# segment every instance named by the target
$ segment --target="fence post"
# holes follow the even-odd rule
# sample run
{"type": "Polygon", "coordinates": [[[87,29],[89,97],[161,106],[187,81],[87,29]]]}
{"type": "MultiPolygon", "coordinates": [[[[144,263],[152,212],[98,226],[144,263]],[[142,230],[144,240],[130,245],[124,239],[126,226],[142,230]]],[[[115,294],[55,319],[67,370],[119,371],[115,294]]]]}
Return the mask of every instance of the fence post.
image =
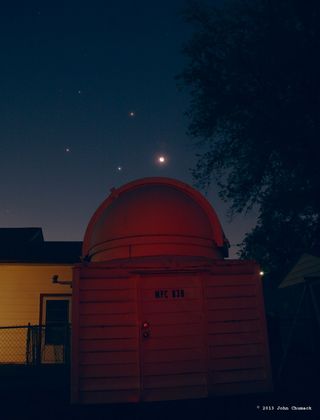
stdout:
{"type": "Polygon", "coordinates": [[[29,365],[30,363],[30,340],[31,342],[30,335],[31,334],[30,325],[31,325],[29,321],[27,328],[27,332],[26,345],[26,364],[29,365]]]}
{"type": "Polygon", "coordinates": [[[37,332],[36,337],[37,335],[36,355],[36,365],[40,365],[42,360],[41,349],[42,351],[42,325],[38,325],[37,328],[37,332]]]}
{"type": "Polygon", "coordinates": [[[66,324],[65,329],[65,335],[64,354],[64,363],[68,365],[70,364],[71,352],[70,340],[71,336],[71,326],[70,324],[66,324]]]}

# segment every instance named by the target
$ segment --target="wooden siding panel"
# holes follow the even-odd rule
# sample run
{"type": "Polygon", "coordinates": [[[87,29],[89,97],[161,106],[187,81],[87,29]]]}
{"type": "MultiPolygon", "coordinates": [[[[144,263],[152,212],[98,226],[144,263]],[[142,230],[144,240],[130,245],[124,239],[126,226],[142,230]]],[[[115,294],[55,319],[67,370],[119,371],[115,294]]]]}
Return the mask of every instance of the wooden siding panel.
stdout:
{"type": "Polygon", "coordinates": [[[167,301],[167,300],[152,302],[144,302],[144,311],[150,314],[155,313],[172,313],[179,312],[177,313],[186,312],[196,312],[201,310],[202,302],[199,300],[192,300],[190,299],[180,300],[173,300],[167,301]]]}
{"type": "Polygon", "coordinates": [[[196,386],[205,386],[206,384],[205,375],[196,373],[186,373],[181,375],[177,374],[173,375],[168,375],[146,376],[144,379],[144,389],[167,388],[177,387],[196,386]]]}
{"type": "Polygon", "coordinates": [[[222,310],[208,310],[208,322],[217,321],[229,321],[235,320],[233,321],[250,320],[255,320],[259,319],[260,315],[258,308],[248,309],[233,309],[231,308],[227,310],[220,309],[222,310]]]}
{"type": "Polygon", "coordinates": [[[217,260],[210,268],[210,277],[215,277],[213,278],[221,277],[223,278],[228,276],[237,277],[243,276],[247,277],[255,275],[258,271],[259,267],[256,263],[252,261],[230,260],[217,260]]]}
{"type": "Polygon", "coordinates": [[[147,363],[175,362],[180,360],[196,360],[203,359],[204,355],[202,351],[198,349],[171,349],[164,351],[158,351],[152,350],[146,353],[144,358],[144,362],[147,363]]]}
{"type": "Polygon", "coordinates": [[[117,364],[122,363],[127,364],[136,362],[137,358],[137,352],[131,351],[111,351],[109,352],[105,351],[100,352],[80,352],[79,359],[80,365],[88,364],[92,365],[111,364],[117,364]]]}
{"type": "Polygon", "coordinates": [[[257,306],[257,301],[256,296],[248,297],[243,297],[239,296],[241,297],[224,298],[208,299],[207,303],[207,307],[209,310],[222,309],[241,309],[256,308],[257,306]]]}
{"type": "Polygon", "coordinates": [[[203,328],[202,323],[179,324],[179,323],[172,322],[169,324],[163,325],[153,324],[152,329],[152,333],[157,337],[176,337],[177,335],[182,336],[197,336],[203,328]],[[170,328],[167,327],[170,326],[170,328]]]}
{"type": "Polygon", "coordinates": [[[121,326],[137,326],[137,320],[133,317],[131,313],[126,314],[120,313],[122,314],[92,314],[80,315],[80,325],[83,327],[95,327],[114,326],[112,327],[121,326]]]}
{"type": "Polygon", "coordinates": [[[224,287],[229,286],[250,285],[255,286],[256,282],[256,277],[255,275],[241,274],[234,274],[232,275],[228,274],[224,275],[219,274],[221,275],[213,275],[207,278],[206,284],[208,288],[212,286],[213,287],[217,287],[219,286],[224,287]]]}
{"type": "Polygon", "coordinates": [[[206,373],[206,368],[205,363],[203,359],[199,360],[190,360],[187,362],[178,360],[173,363],[171,362],[163,362],[155,364],[146,363],[144,366],[143,372],[145,376],[169,374],[197,373],[201,372],[206,373]]]}
{"type": "Polygon", "coordinates": [[[108,278],[105,273],[104,277],[98,278],[85,278],[81,277],[80,288],[81,291],[88,290],[88,291],[93,290],[99,291],[102,290],[123,290],[132,288],[133,283],[131,278],[126,277],[122,278],[119,277],[115,278],[108,278]]]}
{"type": "Polygon", "coordinates": [[[80,302],[79,310],[81,315],[85,315],[108,314],[117,314],[136,313],[136,304],[133,302],[111,302],[113,303],[96,301],[97,302],[83,303],[80,302]]]}
{"type": "Polygon", "coordinates": [[[141,276],[139,282],[143,284],[143,289],[148,290],[166,289],[168,290],[182,288],[198,288],[198,278],[193,274],[187,274],[177,273],[175,274],[160,275],[158,274],[145,276],[141,276]]]}
{"type": "Polygon", "coordinates": [[[94,377],[96,378],[82,378],[80,381],[80,391],[106,391],[121,390],[119,391],[135,389],[139,388],[140,384],[138,377],[120,377],[100,378],[94,377]]]}
{"type": "Polygon", "coordinates": [[[96,327],[88,327],[80,328],[80,332],[79,337],[81,339],[113,339],[126,337],[127,338],[133,338],[137,336],[137,327],[131,326],[98,326],[96,327]]]}
{"type": "Polygon", "coordinates": [[[109,364],[89,365],[91,364],[85,365],[81,365],[79,369],[81,379],[82,378],[100,378],[119,377],[138,376],[140,375],[139,368],[135,361],[134,363],[109,364]]]}
{"type": "Polygon", "coordinates": [[[136,293],[135,289],[117,290],[119,289],[113,290],[108,289],[106,290],[100,290],[98,294],[96,290],[82,290],[80,294],[80,301],[83,302],[125,302],[132,301],[134,298],[136,293]]]}
{"type": "Polygon", "coordinates": [[[213,346],[209,347],[210,358],[215,359],[213,358],[234,357],[255,356],[259,356],[264,354],[264,346],[260,344],[250,344],[246,345],[240,345],[232,346],[234,345],[226,346],[213,346]]]}
{"type": "Polygon", "coordinates": [[[266,379],[266,373],[265,369],[250,369],[246,370],[233,370],[220,372],[215,370],[213,377],[214,377],[214,383],[218,384],[219,383],[227,383],[242,382],[257,381],[261,381],[266,379]]]}
{"type": "Polygon", "coordinates": [[[143,391],[142,398],[143,401],[151,401],[172,400],[187,399],[202,398],[208,395],[207,388],[207,384],[202,386],[194,386],[170,388],[170,387],[165,388],[147,389],[143,391]]]}
{"type": "Polygon", "coordinates": [[[222,358],[213,359],[210,361],[209,368],[210,370],[214,370],[215,372],[219,371],[236,370],[250,369],[259,368],[265,368],[265,360],[264,356],[256,356],[254,357],[250,356],[248,357],[244,357],[222,358]]]}
{"type": "MultiPolygon", "coordinates": [[[[103,271],[93,273],[100,278],[80,277],[79,305],[80,327],[78,333],[79,370],[79,394],[80,402],[91,403],[126,402],[133,398],[133,402],[137,400],[140,380],[138,344],[138,338],[136,290],[132,279],[124,278],[107,278],[102,276],[103,271]]],[[[87,270],[86,275],[90,274],[87,270]]]]}
{"type": "Polygon", "coordinates": [[[222,321],[210,322],[208,325],[208,333],[211,334],[229,333],[246,332],[261,331],[261,323],[260,319],[257,320],[241,320],[222,321]]]}
{"type": "Polygon", "coordinates": [[[222,345],[227,345],[250,344],[263,343],[263,338],[260,332],[256,332],[252,333],[236,333],[220,334],[208,335],[208,342],[209,346],[222,345]]]}
{"type": "Polygon", "coordinates": [[[176,334],[176,336],[169,336],[171,337],[166,336],[150,338],[150,339],[145,345],[145,351],[152,350],[156,350],[179,349],[183,349],[198,348],[201,341],[202,341],[203,337],[198,335],[181,336],[176,334]]]}
{"type": "Polygon", "coordinates": [[[79,347],[81,352],[112,351],[123,351],[136,350],[136,345],[137,343],[135,338],[127,339],[129,338],[121,338],[117,339],[103,339],[97,340],[93,339],[89,340],[81,340],[79,347]]]}
{"type": "Polygon", "coordinates": [[[104,279],[102,280],[109,279],[114,279],[119,280],[124,279],[129,277],[127,272],[125,270],[117,268],[113,268],[104,266],[99,266],[95,263],[88,266],[80,266],[81,272],[81,277],[83,280],[104,279]]]}
{"type": "Polygon", "coordinates": [[[226,297],[224,298],[233,297],[237,298],[242,297],[251,297],[256,296],[256,292],[257,292],[255,284],[249,285],[242,285],[240,284],[236,286],[218,286],[218,285],[210,287],[207,287],[206,294],[207,297],[209,298],[226,297]]]}
{"type": "Polygon", "coordinates": [[[185,325],[186,321],[186,313],[187,313],[188,319],[190,324],[198,323],[202,323],[204,319],[203,311],[195,312],[189,311],[185,313],[178,312],[164,313],[153,313],[152,317],[153,325],[176,325],[177,327],[182,324],[185,325]]]}
{"type": "Polygon", "coordinates": [[[102,269],[96,270],[92,279],[88,267],[84,278],[80,279],[80,315],[81,327],[78,332],[80,401],[86,403],[128,402],[141,400],[150,401],[167,399],[204,397],[207,393],[207,378],[210,378],[210,394],[218,394],[222,388],[225,395],[231,389],[238,393],[254,384],[257,390],[270,387],[270,381],[268,375],[266,339],[263,329],[264,315],[261,309],[261,290],[254,263],[243,268],[243,263],[232,264],[232,269],[225,261],[217,270],[217,275],[203,275],[204,290],[196,275],[177,274],[161,275],[157,274],[116,278],[104,278],[102,269]],[[147,321],[150,325],[148,338],[141,338],[141,321],[147,321]],[[184,297],[180,299],[173,296],[172,291],[184,289],[184,297]],[[155,296],[159,288],[166,291],[168,298],[155,296]],[[231,274],[239,267],[243,274],[231,274]],[[230,271],[224,276],[223,270],[230,271]]]}
{"type": "Polygon", "coordinates": [[[254,392],[258,392],[259,388],[270,389],[270,375],[267,361],[268,357],[268,350],[265,332],[265,326],[260,278],[256,275],[244,276],[235,276],[234,281],[232,279],[227,287],[213,277],[206,281],[206,289],[208,316],[209,371],[210,395],[249,392],[252,388],[254,392]]]}

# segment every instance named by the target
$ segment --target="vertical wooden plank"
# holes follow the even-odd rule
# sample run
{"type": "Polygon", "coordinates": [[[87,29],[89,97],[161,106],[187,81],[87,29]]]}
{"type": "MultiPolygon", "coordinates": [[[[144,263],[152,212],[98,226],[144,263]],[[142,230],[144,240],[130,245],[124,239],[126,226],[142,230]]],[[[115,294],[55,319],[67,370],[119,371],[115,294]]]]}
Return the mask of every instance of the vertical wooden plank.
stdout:
{"type": "Polygon", "coordinates": [[[202,295],[203,315],[203,320],[202,324],[203,332],[203,336],[205,351],[205,358],[206,378],[206,391],[207,397],[209,395],[210,387],[209,362],[210,364],[209,354],[208,331],[208,302],[206,298],[206,280],[205,275],[201,274],[203,275],[199,275],[199,278],[202,295]]]}
{"type": "Polygon", "coordinates": [[[271,372],[266,321],[260,274],[258,265],[251,262],[244,261],[235,266],[224,265],[224,273],[215,273],[214,265],[211,273],[204,276],[208,292],[205,297],[210,304],[210,316],[208,315],[208,325],[210,337],[209,348],[209,360],[210,394],[217,395],[238,394],[244,392],[250,392],[251,385],[259,379],[259,386],[257,392],[261,391],[272,390],[271,381],[271,372]],[[238,368],[228,368],[225,362],[230,361],[235,362],[241,357],[254,361],[258,356],[261,361],[259,368],[251,369],[249,365],[238,368]],[[243,296],[243,287],[249,283],[254,285],[250,299],[241,298],[241,305],[234,306],[229,303],[243,296]],[[243,333],[248,330],[252,332],[246,335],[246,340],[243,339],[243,333]],[[228,288],[223,281],[223,275],[228,279],[228,288]],[[227,303],[226,307],[220,304],[223,301],[227,303]],[[248,319],[256,314],[254,320],[248,319]],[[232,355],[231,359],[227,359],[227,355],[232,355]],[[212,289],[214,286],[214,294],[212,289]]]}
{"type": "Polygon", "coordinates": [[[142,322],[144,322],[142,311],[142,306],[141,285],[142,279],[141,275],[137,274],[134,278],[134,282],[136,290],[136,309],[138,330],[137,335],[138,333],[138,359],[137,361],[139,369],[139,388],[140,386],[139,395],[139,400],[141,400],[144,392],[143,383],[143,374],[144,376],[143,367],[143,355],[142,336],[142,322]]]}
{"type": "Polygon", "coordinates": [[[79,326],[79,291],[80,271],[80,267],[74,267],[73,272],[73,279],[72,286],[73,284],[72,303],[72,327],[71,332],[72,336],[71,343],[71,403],[79,403],[80,392],[79,391],[79,326]]]}
{"type": "Polygon", "coordinates": [[[85,267],[81,267],[78,273],[74,297],[77,301],[74,318],[77,324],[74,339],[75,356],[73,374],[74,402],[89,403],[137,402],[139,400],[140,388],[137,307],[138,309],[137,297],[135,287],[136,276],[124,276],[123,269],[110,273],[108,269],[99,272],[98,284],[95,275],[97,271],[95,262],[85,267]],[[91,376],[87,373],[95,371],[99,370],[99,374],[91,376]],[[125,365],[129,370],[123,374],[125,365]],[[82,276],[85,269],[85,278],[82,276]],[[89,275],[92,269],[92,277],[89,275]],[[86,370],[87,375],[83,375],[86,370]]]}
{"type": "Polygon", "coordinates": [[[139,284],[140,288],[141,322],[147,321],[150,325],[150,338],[141,338],[141,353],[142,401],[151,401],[173,399],[198,398],[207,396],[207,353],[204,322],[205,316],[201,278],[195,273],[164,273],[142,276],[139,284]],[[197,326],[192,335],[184,333],[189,324],[193,314],[197,319],[193,324],[197,326]],[[190,364],[196,367],[190,370],[190,364]],[[157,372],[159,365],[162,369],[157,372]],[[180,369],[175,369],[178,364],[180,369]]]}
{"type": "Polygon", "coordinates": [[[261,332],[263,336],[264,346],[265,352],[264,354],[266,370],[267,377],[266,381],[268,390],[271,391],[273,390],[272,375],[271,361],[270,356],[269,344],[269,340],[267,328],[267,323],[264,303],[264,299],[262,287],[262,279],[260,273],[259,267],[257,267],[255,275],[257,283],[257,298],[260,317],[261,323],[261,332]]]}

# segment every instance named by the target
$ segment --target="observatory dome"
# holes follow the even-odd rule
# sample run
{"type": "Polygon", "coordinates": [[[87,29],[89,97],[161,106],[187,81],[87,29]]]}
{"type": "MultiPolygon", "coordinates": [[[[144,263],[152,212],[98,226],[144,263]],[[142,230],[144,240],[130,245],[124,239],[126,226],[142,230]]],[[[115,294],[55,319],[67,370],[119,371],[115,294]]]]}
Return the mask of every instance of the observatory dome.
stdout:
{"type": "Polygon", "coordinates": [[[112,189],[110,195],[99,207],[93,216],[87,228],[83,244],[83,256],[86,260],[104,262],[118,259],[166,255],[193,256],[211,258],[222,258],[227,255],[227,242],[216,214],[209,202],[197,191],[188,185],[176,180],[168,178],[146,178],[126,184],[118,189],[112,189]]]}

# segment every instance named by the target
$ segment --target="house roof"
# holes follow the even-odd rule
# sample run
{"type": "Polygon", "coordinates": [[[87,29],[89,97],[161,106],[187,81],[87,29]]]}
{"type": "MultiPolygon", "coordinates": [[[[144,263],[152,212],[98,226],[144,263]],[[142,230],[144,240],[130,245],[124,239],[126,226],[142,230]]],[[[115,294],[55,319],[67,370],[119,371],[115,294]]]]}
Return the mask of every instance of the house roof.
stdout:
{"type": "Polygon", "coordinates": [[[11,245],[37,243],[42,243],[44,240],[42,230],[42,228],[38,227],[26,227],[22,228],[0,228],[0,244],[1,248],[6,245],[11,245]]]}
{"type": "Polygon", "coordinates": [[[73,264],[80,261],[82,242],[78,241],[44,241],[42,230],[41,228],[0,228],[0,263],[8,262],[12,263],[16,262],[33,263],[50,263],[73,264]]]}
{"type": "Polygon", "coordinates": [[[303,254],[279,286],[279,288],[283,288],[297,284],[304,283],[306,277],[320,277],[320,257],[315,255],[307,254],[303,254]]]}

